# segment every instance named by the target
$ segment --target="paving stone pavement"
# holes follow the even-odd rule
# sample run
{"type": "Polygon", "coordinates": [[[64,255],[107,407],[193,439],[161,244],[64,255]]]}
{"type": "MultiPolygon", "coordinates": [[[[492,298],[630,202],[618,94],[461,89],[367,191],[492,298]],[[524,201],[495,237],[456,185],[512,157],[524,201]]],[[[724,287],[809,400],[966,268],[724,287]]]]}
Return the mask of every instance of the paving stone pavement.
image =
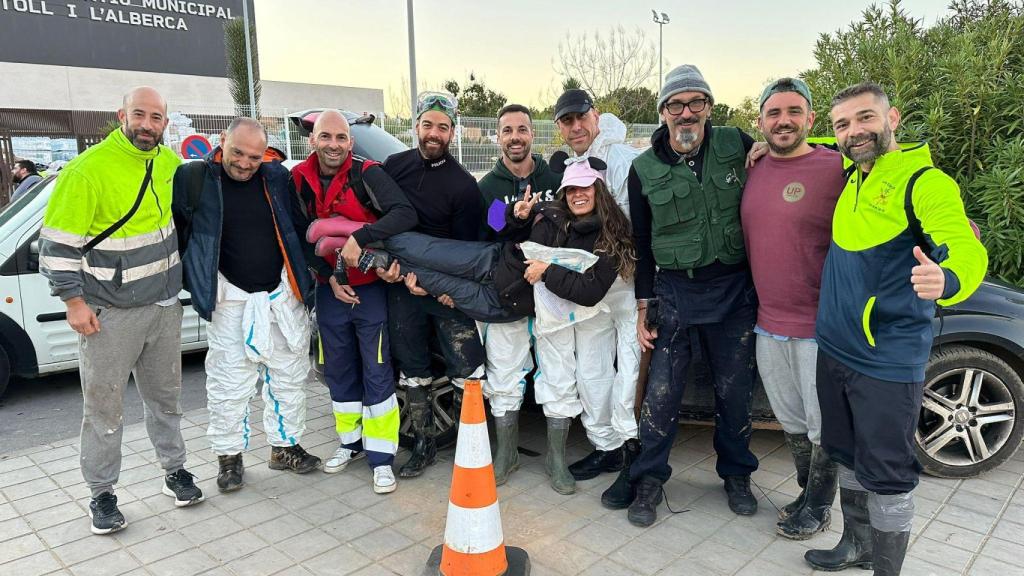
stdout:
{"type": "MultiPolygon", "coordinates": [[[[207,415],[205,408],[186,412],[182,425],[189,453],[188,467],[207,496],[204,504],[179,510],[160,492],[162,475],[142,423],[125,429],[123,470],[116,491],[129,527],[109,537],[89,534],[88,493],[79,471],[77,438],[0,455],[0,575],[29,576],[50,574],[93,575],[342,575],[419,574],[432,548],[442,542],[453,454],[449,449],[420,479],[400,480],[397,492],[382,496],[372,493],[370,469],[360,460],[336,476],[318,472],[303,476],[269,470],[265,464],[270,452],[262,432],[257,429],[246,457],[245,488],[233,494],[218,494],[215,483],[217,465],[204,437],[207,415]]],[[[540,457],[521,456],[522,467],[499,492],[505,542],[529,551],[534,576],[734,575],[741,576],[822,575],[806,566],[801,556],[809,547],[831,547],[839,539],[842,523],[838,508],[833,511],[832,530],[809,541],[793,542],[775,536],[773,502],[779,506],[799,492],[781,432],[756,431],[751,446],[762,462],[753,479],[766,495],[759,494],[760,510],[754,517],[737,517],[729,511],[714,464],[710,427],[685,426],[671,457],[675,476],[664,486],[675,515],[660,505],[658,523],[644,530],[629,525],[624,512],[602,509],[598,496],[614,479],[611,474],[578,484],[577,494],[561,497],[547,486],[540,457]]],[[[917,516],[903,576],[1024,576],[1024,454],[1022,450],[1012,461],[976,480],[947,480],[924,477],[917,493],[917,516]]],[[[330,400],[322,384],[310,383],[307,431],[301,444],[326,459],[337,447],[330,400]]],[[[524,414],[520,445],[543,453],[544,427],[540,415],[524,414]]],[[[583,456],[590,447],[576,422],[569,451],[572,458],[583,456]]]]}

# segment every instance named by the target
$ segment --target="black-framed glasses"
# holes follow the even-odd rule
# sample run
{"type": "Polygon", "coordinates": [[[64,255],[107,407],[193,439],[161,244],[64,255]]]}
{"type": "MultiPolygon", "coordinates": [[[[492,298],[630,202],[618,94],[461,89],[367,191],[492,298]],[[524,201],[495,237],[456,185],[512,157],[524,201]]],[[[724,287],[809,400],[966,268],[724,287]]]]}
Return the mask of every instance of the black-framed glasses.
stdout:
{"type": "Polygon", "coordinates": [[[666,104],[665,108],[671,115],[675,116],[681,114],[686,107],[694,114],[702,112],[707,106],[709,101],[707,98],[699,98],[688,102],[676,101],[671,101],[666,104]]]}

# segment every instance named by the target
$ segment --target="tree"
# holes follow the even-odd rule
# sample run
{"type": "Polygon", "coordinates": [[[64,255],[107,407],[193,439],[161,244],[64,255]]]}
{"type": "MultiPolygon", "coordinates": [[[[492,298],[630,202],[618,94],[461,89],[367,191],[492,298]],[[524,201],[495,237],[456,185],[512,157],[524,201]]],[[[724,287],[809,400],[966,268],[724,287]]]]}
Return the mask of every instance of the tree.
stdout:
{"type": "Polygon", "coordinates": [[[634,89],[618,88],[601,98],[598,103],[598,109],[603,112],[614,112],[624,123],[634,123],[655,124],[659,122],[657,107],[657,94],[645,86],[641,86],[634,89]]]}
{"type": "Polygon", "coordinates": [[[253,89],[256,102],[250,102],[248,78],[248,68],[246,63],[245,34],[245,26],[243,20],[239,19],[227,21],[224,26],[225,36],[225,57],[228,69],[229,89],[232,98],[235,103],[236,115],[258,118],[261,89],[256,29],[254,23],[250,23],[249,29],[250,35],[250,47],[252,59],[253,89]]]}
{"type": "Polygon", "coordinates": [[[657,50],[639,27],[630,35],[623,26],[611,28],[604,34],[596,31],[590,34],[582,33],[578,35],[568,34],[567,38],[558,44],[559,59],[554,64],[555,71],[568,80],[576,80],[580,87],[595,97],[611,94],[616,89],[632,90],[643,86],[651,77],[655,76],[658,64],[657,50]]]}
{"type": "Polygon", "coordinates": [[[478,79],[471,73],[469,77],[469,83],[463,90],[455,80],[448,80],[442,85],[446,91],[457,97],[459,106],[459,113],[464,116],[475,117],[495,117],[497,113],[507,102],[507,98],[502,93],[494,91],[486,87],[483,81],[478,79]]]}
{"type": "Polygon", "coordinates": [[[883,6],[872,6],[864,11],[862,19],[835,33],[821,35],[814,50],[817,67],[802,74],[816,97],[816,135],[829,135],[829,96],[849,85],[868,79],[885,87],[892,103],[903,113],[897,139],[903,142],[927,141],[935,164],[959,182],[968,215],[978,224],[990,258],[990,273],[1013,284],[1024,284],[1024,92],[1024,5],[1006,0],[955,0],[950,6],[950,14],[929,29],[902,9],[900,0],[890,0],[883,6]]]}

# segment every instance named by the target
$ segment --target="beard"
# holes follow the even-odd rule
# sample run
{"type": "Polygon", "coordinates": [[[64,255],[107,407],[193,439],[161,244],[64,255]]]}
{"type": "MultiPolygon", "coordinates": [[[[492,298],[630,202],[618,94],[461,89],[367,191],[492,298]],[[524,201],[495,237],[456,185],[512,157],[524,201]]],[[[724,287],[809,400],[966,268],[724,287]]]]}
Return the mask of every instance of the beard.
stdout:
{"type": "Polygon", "coordinates": [[[675,134],[674,139],[681,149],[683,153],[687,153],[691,152],[700,144],[701,136],[699,132],[699,128],[701,124],[700,120],[694,118],[688,121],[681,119],[675,121],[674,124],[677,129],[675,134]]]}
{"type": "Polygon", "coordinates": [[[507,146],[503,146],[502,151],[505,157],[512,163],[519,163],[524,161],[531,156],[531,146],[525,142],[512,140],[507,146]],[[514,145],[521,145],[522,149],[518,152],[513,152],[509,149],[514,145]]]}
{"type": "Polygon", "coordinates": [[[123,131],[128,140],[138,149],[142,151],[150,151],[157,147],[161,141],[162,133],[157,133],[143,128],[133,129],[125,124],[123,131]],[[147,136],[151,139],[149,141],[142,138],[147,136]]]}
{"type": "Polygon", "coordinates": [[[776,127],[776,131],[785,128],[793,128],[792,134],[795,136],[793,142],[785,146],[778,144],[770,137],[766,137],[766,141],[771,151],[777,155],[784,156],[792,152],[802,145],[806,139],[807,133],[807,127],[793,126],[776,127]]]}
{"type": "Polygon", "coordinates": [[[840,151],[852,161],[858,164],[871,163],[887,152],[892,140],[892,131],[887,123],[880,133],[870,133],[857,139],[849,138],[845,143],[839,145],[840,151]],[[853,146],[860,144],[866,142],[872,142],[874,144],[854,151],[853,146]]]}
{"type": "Polygon", "coordinates": [[[437,137],[432,137],[427,139],[422,139],[418,141],[418,148],[422,156],[428,160],[436,160],[442,157],[448,152],[450,145],[450,139],[447,143],[437,137]],[[435,144],[439,147],[432,149],[427,147],[428,144],[435,144]]]}

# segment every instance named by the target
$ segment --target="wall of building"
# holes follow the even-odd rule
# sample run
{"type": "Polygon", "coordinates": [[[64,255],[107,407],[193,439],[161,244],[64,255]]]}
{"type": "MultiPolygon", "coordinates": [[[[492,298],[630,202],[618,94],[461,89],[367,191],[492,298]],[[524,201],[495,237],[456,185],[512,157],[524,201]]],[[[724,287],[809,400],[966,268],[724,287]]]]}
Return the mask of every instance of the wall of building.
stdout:
{"type": "MultiPolygon", "coordinates": [[[[69,110],[113,110],[119,107],[122,94],[135,85],[149,85],[158,89],[166,98],[170,110],[188,113],[229,113],[233,108],[226,78],[145,72],[0,62],[0,108],[19,108],[69,110]]],[[[261,103],[264,112],[270,114],[320,107],[338,107],[357,112],[371,112],[379,114],[384,110],[384,91],[380,89],[263,81],[261,103]]]]}

